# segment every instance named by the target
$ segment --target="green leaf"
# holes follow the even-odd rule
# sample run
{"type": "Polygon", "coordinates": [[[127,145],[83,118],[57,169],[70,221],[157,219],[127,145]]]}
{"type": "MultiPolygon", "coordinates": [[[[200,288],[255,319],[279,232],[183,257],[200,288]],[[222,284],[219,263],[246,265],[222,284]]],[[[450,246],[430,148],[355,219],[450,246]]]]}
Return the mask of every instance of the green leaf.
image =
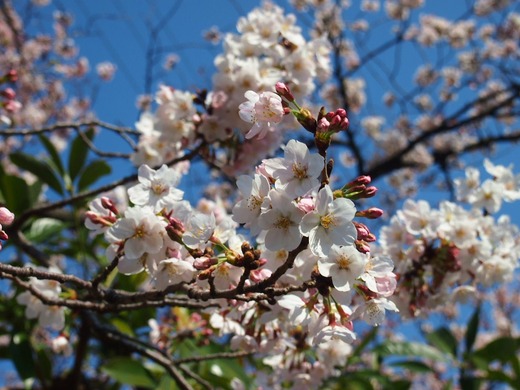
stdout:
{"type": "Polygon", "coordinates": [[[43,183],[39,181],[36,181],[30,185],[28,185],[28,195],[29,203],[31,206],[35,204],[39,199],[42,191],[43,183]]]}
{"type": "Polygon", "coordinates": [[[178,390],[178,387],[173,379],[168,375],[164,375],[158,385],[157,390],[178,390]]]}
{"type": "Polygon", "coordinates": [[[417,342],[406,342],[390,341],[388,340],[374,348],[374,352],[383,357],[386,357],[398,355],[405,356],[420,357],[437,361],[444,361],[448,360],[445,354],[437,349],[431,346],[417,342]]]}
{"type": "Polygon", "coordinates": [[[355,359],[360,357],[363,350],[367,347],[369,343],[373,341],[377,335],[378,329],[378,327],[373,327],[363,338],[359,345],[354,349],[353,353],[349,356],[347,364],[351,363],[356,360],[355,359]]]}
{"type": "Polygon", "coordinates": [[[21,214],[32,206],[29,187],[24,179],[16,176],[4,174],[2,169],[0,167],[0,189],[2,193],[3,200],[10,210],[16,215],[21,214]]]}
{"type": "Polygon", "coordinates": [[[398,367],[414,372],[423,373],[434,372],[434,371],[431,367],[424,363],[420,361],[411,360],[407,360],[405,361],[401,361],[393,362],[388,365],[398,367]]]}
{"type": "Polygon", "coordinates": [[[110,322],[118,331],[129,336],[133,337],[136,335],[135,334],[132,328],[127,321],[125,321],[119,318],[112,318],[110,322]]]}
{"type": "Polygon", "coordinates": [[[65,229],[66,225],[65,223],[59,220],[51,218],[41,218],[34,221],[26,235],[29,240],[36,243],[40,243],[44,241],[65,229]]]}
{"type": "Polygon", "coordinates": [[[19,333],[12,336],[9,348],[11,354],[11,358],[16,369],[19,375],[23,380],[35,377],[36,373],[34,359],[33,350],[28,339],[26,335],[22,333],[19,333]]]}
{"type": "Polygon", "coordinates": [[[466,352],[470,352],[472,350],[476,337],[478,330],[479,321],[480,313],[480,306],[478,306],[469,321],[465,335],[465,344],[466,352]]]}
{"type": "Polygon", "coordinates": [[[123,384],[134,386],[138,386],[155,389],[157,385],[141,362],[136,361],[128,357],[119,357],[108,360],[110,361],[103,365],[102,370],[104,372],[115,380],[123,384]]]}
{"type": "Polygon", "coordinates": [[[486,379],[489,381],[502,382],[510,384],[512,387],[517,389],[520,388],[520,383],[506,374],[504,371],[500,370],[489,370],[486,374],[486,379]]]}
{"type": "MultiPolygon", "coordinates": [[[[74,181],[79,173],[82,169],[86,161],[89,150],[88,146],[79,134],[72,143],[69,153],[68,166],[69,175],[72,181],[74,181]]],[[[95,129],[91,128],[83,134],[90,140],[92,140],[94,135],[94,130],[95,129]]]]}
{"type": "Polygon", "coordinates": [[[520,348],[520,338],[506,337],[502,337],[494,340],[478,350],[473,352],[470,356],[472,358],[476,358],[484,362],[488,365],[495,360],[499,361],[503,364],[510,362],[517,357],[517,352],[520,348]]]}
{"type": "Polygon", "coordinates": [[[111,173],[111,168],[105,161],[101,160],[95,160],[87,166],[80,176],[78,183],[78,191],[82,191],[87,188],[92,184],[102,177],[111,173]]]}
{"type": "Polygon", "coordinates": [[[42,134],[38,135],[38,136],[42,144],[47,151],[52,161],[54,166],[63,177],[65,173],[65,172],[61,159],[58,152],[54,146],[47,137],[42,134]]]}
{"type": "Polygon", "coordinates": [[[38,159],[34,157],[20,152],[10,154],[10,161],[22,169],[27,171],[35,175],[37,179],[47,184],[51,188],[59,194],[63,194],[63,190],[61,182],[47,162],[38,159]]]}
{"type": "Polygon", "coordinates": [[[480,388],[480,380],[472,376],[465,375],[460,378],[460,388],[463,390],[479,390],[480,388]]]}
{"type": "Polygon", "coordinates": [[[443,352],[448,353],[455,357],[456,357],[458,343],[455,337],[449,329],[445,327],[441,327],[433,332],[426,334],[426,338],[428,342],[443,352]]]}

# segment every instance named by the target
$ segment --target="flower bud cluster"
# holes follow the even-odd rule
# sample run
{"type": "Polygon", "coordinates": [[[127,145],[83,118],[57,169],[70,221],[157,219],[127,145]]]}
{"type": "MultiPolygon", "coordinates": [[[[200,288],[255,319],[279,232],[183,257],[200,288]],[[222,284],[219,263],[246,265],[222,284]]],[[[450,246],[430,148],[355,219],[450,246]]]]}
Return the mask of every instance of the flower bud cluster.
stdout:
{"type": "MultiPolygon", "coordinates": [[[[1,115],[3,123],[11,124],[10,116],[20,110],[22,106],[20,102],[16,98],[16,93],[12,87],[6,87],[0,90],[0,95],[3,99],[0,102],[0,109],[3,109],[7,115],[1,115]]],[[[0,78],[0,86],[5,83],[13,83],[18,79],[16,70],[12,69],[0,78]]]]}

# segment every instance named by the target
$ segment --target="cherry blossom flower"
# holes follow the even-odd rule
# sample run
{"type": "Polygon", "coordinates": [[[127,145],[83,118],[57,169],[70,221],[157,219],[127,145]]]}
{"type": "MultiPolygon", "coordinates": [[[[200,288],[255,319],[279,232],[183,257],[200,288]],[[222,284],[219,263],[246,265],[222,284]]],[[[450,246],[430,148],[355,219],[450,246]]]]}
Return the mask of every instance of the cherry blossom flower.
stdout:
{"type": "Polygon", "coordinates": [[[15,216],[10,210],[5,207],[0,207],[0,225],[6,225],[6,226],[10,225],[13,221],[15,216]]]}
{"type": "Polygon", "coordinates": [[[157,253],[163,248],[163,238],[165,231],[166,222],[155,215],[152,208],[148,206],[130,208],[125,211],[124,218],[120,219],[111,227],[107,231],[106,235],[109,242],[115,243],[124,241],[124,253],[127,257],[136,259],[141,257],[144,253],[148,253],[152,254],[157,253]]]}
{"type": "Polygon", "coordinates": [[[398,312],[397,306],[391,301],[385,298],[381,297],[382,298],[375,298],[370,300],[357,308],[351,316],[351,320],[360,317],[366,321],[369,325],[376,326],[380,325],[384,322],[386,310],[398,312]]]}
{"type": "Polygon", "coordinates": [[[303,212],[295,205],[295,203],[282,192],[275,190],[271,190],[268,197],[270,202],[270,208],[261,214],[259,220],[259,225],[262,229],[267,231],[265,238],[265,246],[270,250],[275,251],[283,249],[289,250],[293,250],[300,244],[302,235],[299,228],[300,222],[303,216],[303,212]]]}
{"type": "Polygon", "coordinates": [[[320,155],[316,153],[310,153],[308,148],[304,143],[294,140],[290,140],[284,149],[284,158],[276,158],[264,161],[266,170],[276,181],[276,187],[283,190],[290,197],[297,197],[302,196],[319,187],[320,183],[319,177],[324,167],[324,158],[320,155]]]}
{"type": "Polygon", "coordinates": [[[239,223],[247,224],[245,226],[250,228],[251,234],[256,234],[260,231],[260,227],[258,225],[258,218],[261,212],[261,206],[265,198],[269,194],[270,186],[268,180],[262,175],[256,174],[252,177],[242,174],[237,180],[237,186],[243,199],[238,202],[233,208],[233,220],[239,223]]]}
{"type": "Polygon", "coordinates": [[[153,207],[157,213],[164,208],[171,211],[172,203],[181,200],[183,196],[183,192],[175,187],[178,186],[180,179],[179,173],[173,169],[163,164],[158,170],[154,170],[146,165],[141,165],[138,170],[138,176],[139,184],[128,189],[129,200],[136,205],[143,206],[148,205],[153,207]]]}
{"type": "MultiPolygon", "coordinates": [[[[293,294],[287,294],[287,295],[280,297],[277,302],[283,308],[289,310],[289,321],[293,324],[297,326],[307,326],[312,320],[311,314],[313,311],[308,308],[306,303],[300,296],[293,294]]],[[[317,316],[317,313],[313,313],[317,316]]]]}
{"type": "Polygon", "coordinates": [[[253,123],[253,126],[245,136],[247,140],[256,136],[260,139],[264,138],[267,132],[274,130],[273,125],[281,122],[284,116],[284,109],[282,105],[282,100],[280,96],[270,91],[263,92],[259,94],[250,90],[243,95],[249,100],[239,105],[239,114],[242,120],[253,123]]]}
{"type": "Polygon", "coordinates": [[[341,246],[333,245],[330,250],[328,256],[320,258],[318,262],[318,269],[321,275],[328,277],[332,277],[333,286],[340,291],[347,291],[352,290],[355,280],[363,274],[367,260],[366,256],[362,254],[353,246],[341,246]]]}
{"type": "MultiPolygon", "coordinates": [[[[39,325],[43,327],[48,327],[57,330],[63,329],[65,322],[65,308],[58,306],[50,306],[45,304],[38,298],[29,291],[23,291],[16,299],[19,304],[26,305],[25,314],[27,318],[31,319],[38,318],[39,325]]],[[[30,277],[29,282],[33,288],[49,299],[57,299],[62,290],[60,285],[57,281],[51,280],[41,280],[34,277],[30,277]]],[[[35,267],[36,270],[49,272],[62,273],[57,267],[46,268],[40,267],[35,267]]]]}
{"type": "Polygon", "coordinates": [[[72,354],[73,350],[68,338],[63,335],[59,335],[58,337],[54,338],[51,342],[51,347],[53,352],[57,354],[61,354],[65,356],[69,356],[72,354]]]}
{"type": "Polygon", "coordinates": [[[157,289],[162,290],[170,285],[174,285],[183,282],[188,282],[192,280],[195,274],[196,270],[189,261],[178,258],[169,258],[159,262],[157,269],[154,274],[152,281],[157,289]]]}
{"type": "Polygon", "coordinates": [[[216,223],[214,213],[206,214],[198,212],[193,212],[189,219],[188,225],[183,236],[183,242],[189,247],[193,249],[199,248],[200,249],[204,248],[208,241],[214,233],[216,227],[216,223]]]}
{"type": "Polygon", "coordinates": [[[389,256],[379,256],[375,257],[371,257],[365,265],[365,271],[359,278],[364,281],[367,287],[372,291],[382,296],[386,297],[390,296],[394,293],[396,286],[396,276],[393,272],[394,266],[393,262],[389,256]]]}
{"type": "Polygon", "coordinates": [[[316,209],[304,216],[300,225],[300,232],[305,236],[309,236],[309,247],[314,254],[323,257],[327,256],[331,249],[332,245],[353,245],[357,237],[357,232],[352,220],[355,216],[356,208],[351,200],[343,198],[333,199],[332,189],[326,184],[318,193],[316,200],[316,209]]]}

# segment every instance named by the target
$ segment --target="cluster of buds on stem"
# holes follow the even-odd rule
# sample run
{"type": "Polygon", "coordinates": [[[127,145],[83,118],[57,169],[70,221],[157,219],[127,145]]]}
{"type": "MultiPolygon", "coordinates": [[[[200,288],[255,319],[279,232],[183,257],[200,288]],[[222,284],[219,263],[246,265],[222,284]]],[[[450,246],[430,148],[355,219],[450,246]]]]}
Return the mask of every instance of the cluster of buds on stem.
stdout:
{"type": "MultiPolygon", "coordinates": [[[[0,90],[0,96],[6,100],[0,101],[0,105],[6,112],[11,113],[17,112],[21,107],[21,103],[15,99],[16,97],[16,92],[10,87],[0,90]]],[[[0,84],[11,83],[17,81],[18,77],[16,70],[11,70],[0,78],[0,84]]]]}
{"type": "MultiPolygon", "coordinates": [[[[334,197],[344,197],[353,200],[364,199],[374,197],[378,189],[374,186],[368,186],[371,182],[371,176],[362,175],[357,178],[344,186],[339,190],[335,191],[334,197]]],[[[377,218],[381,215],[379,211],[375,209],[371,209],[371,211],[366,210],[364,214],[373,215],[372,218],[377,218]]],[[[358,215],[363,216],[369,217],[365,215],[358,215]]]]}
{"type": "MultiPolygon", "coordinates": [[[[8,237],[7,233],[3,230],[3,226],[7,226],[11,224],[13,222],[14,218],[15,217],[13,213],[5,207],[0,207],[0,239],[4,241],[8,239],[8,237]]],[[[2,249],[2,245],[1,240],[0,242],[0,250],[2,249]]]]}
{"type": "Polygon", "coordinates": [[[119,212],[114,202],[110,198],[106,197],[102,197],[97,199],[91,203],[91,209],[84,213],[86,218],[90,223],[86,227],[92,230],[107,228],[111,226],[116,222],[119,212]]]}
{"type": "Polygon", "coordinates": [[[346,110],[341,108],[333,112],[329,112],[322,116],[322,112],[320,112],[317,125],[318,132],[323,133],[336,133],[345,130],[349,127],[349,121],[346,110]]]}
{"type": "Polygon", "coordinates": [[[0,84],[8,82],[12,83],[17,81],[18,79],[18,74],[16,70],[14,69],[12,69],[9,71],[0,78],[0,84]]]}

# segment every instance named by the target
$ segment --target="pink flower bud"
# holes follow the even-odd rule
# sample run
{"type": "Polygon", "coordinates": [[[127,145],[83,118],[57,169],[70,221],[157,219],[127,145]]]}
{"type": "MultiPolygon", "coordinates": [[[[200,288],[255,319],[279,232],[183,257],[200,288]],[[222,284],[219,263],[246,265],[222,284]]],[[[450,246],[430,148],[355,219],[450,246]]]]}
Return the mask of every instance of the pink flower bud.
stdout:
{"type": "Polygon", "coordinates": [[[5,207],[0,207],[0,224],[3,225],[9,225],[13,222],[15,215],[5,207]]]}
{"type": "Polygon", "coordinates": [[[375,196],[378,190],[375,186],[370,186],[369,188],[368,186],[364,193],[364,197],[367,198],[369,198],[375,196]]]}
{"type": "Polygon", "coordinates": [[[115,204],[110,198],[106,197],[101,197],[101,203],[104,208],[112,212],[117,215],[119,213],[117,208],[115,204]]]}
{"type": "Polygon", "coordinates": [[[312,199],[308,198],[303,198],[298,202],[297,206],[299,209],[307,214],[315,209],[315,204],[312,199]]]}
{"type": "Polygon", "coordinates": [[[19,111],[22,106],[21,103],[15,100],[8,100],[4,105],[4,107],[7,112],[14,113],[18,111],[19,111]]]}
{"type": "Polygon", "coordinates": [[[1,95],[6,98],[10,100],[13,100],[16,96],[16,92],[11,88],[6,88],[6,89],[0,92],[1,95]]]}
{"type": "Polygon", "coordinates": [[[8,238],[8,236],[6,232],[2,230],[0,230],[0,240],[7,240],[8,238]]]}
{"type": "Polygon", "coordinates": [[[335,114],[344,118],[348,115],[347,114],[346,110],[345,110],[341,108],[340,108],[336,110],[335,114]]]}
{"type": "Polygon", "coordinates": [[[362,223],[356,222],[355,221],[353,222],[357,231],[357,239],[360,240],[364,240],[369,234],[370,236],[370,231],[368,227],[362,223]]]}
{"type": "Polygon", "coordinates": [[[7,81],[12,82],[16,82],[18,79],[18,74],[16,70],[12,69],[6,74],[5,78],[6,76],[7,81]]]}
{"type": "Polygon", "coordinates": [[[366,175],[364,175],[357,177],[355,180],[348,184],[349,188],[352,184],[352,186],[357,185],[365,185],[370,183],[371,181],[371,177],[366,175]]]}
{"type": "Polygon", "coordinates": [[[368,253],[370,252],[370,248],[367,243],[364,242],[359,240],[356,240],[355,242],[356,248],[359,252],[364,253],[368,253]]]}
{"type": "Polygon", "coordinates": [[[277,82],[275,86],[275,89],[278,94],[290,102],[292,102],[295,100],[290,90],[286,84],[281,82],[277,82]]]}
{"type": "Polygon", "coordinates": [[[330,124],[332,127],[336,127],[342,122],[342,118],[339,116],[338,115],[334,115],[331,120],[330,123],[330,124]]]}
{"type": "Polygon", "coordinates": [[[323,117],[318,121],[318,125],[317,127],[320,132],[328,131],[331,124],[325,117],[323,117]]]}
{"type": "Polygon", "coordinates": [[[204,257],[200,257],[196,259],[195,258],[193,265],[197,270],[204,270],[209,268],[217,263],[217,260],[212,258],[204,257]]]}
{"type": "Polygon", "coordinates": [[[357,217],[362,217],[370,219],[376,219],[382,216],[384,212],[381,209],[374,207],[368,209],[355,212],[357,217]]]}

